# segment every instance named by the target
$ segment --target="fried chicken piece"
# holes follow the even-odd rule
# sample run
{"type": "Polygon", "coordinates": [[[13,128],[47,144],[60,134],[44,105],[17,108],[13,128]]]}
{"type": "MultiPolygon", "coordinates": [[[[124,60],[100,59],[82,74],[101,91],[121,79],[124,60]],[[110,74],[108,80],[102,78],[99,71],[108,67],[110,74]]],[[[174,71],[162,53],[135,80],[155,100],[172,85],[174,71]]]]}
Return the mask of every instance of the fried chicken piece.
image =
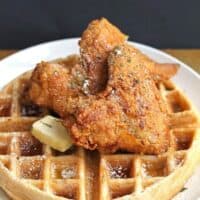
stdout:
{"type": "Polygon", "coordinates": [[[78,63],[71,67],[67,67],[62,64],[42,62],[36,68],[33,74],[30,92],[31,99],[38,104],[52,109],[59,114],[64,121],[63,123],[69,131],[76,144],[83,147],[91,150],[96,149],[103,152],[114,152],[118,150],[125,150],[131,152],[137,152],[151,154],[157,154],[165,151],[169,145],[167,123],[167,113],[166,106],[162,100],[148,69],[141,60],[139,52],[129,45],[122,45],[115,48],[108,59],[109,73],[109,79],[105,90],[95,95],[86,96],[82,91],[82,87],[81,82],[76,75],[78,71],[84,74],[78,63]],[[77,87],[72,87],[75,83],[77,87]]]}
{"type": "Polygon", "coordinates": [[[148,57],[148,56],[142,53],[142,52],[135,48],[135,52],[136,51],[141,62],[141,64],[143,63],[149,70],[153,77],[155,81],[161,81],[169,79],[176,74],[179,68],[179,64],[171,63],[160,63],[156,62],[148,57]]]}
{"type": "Polygon", "coordinates": [[[78,99],[84,96],[83,89],[83,83],[85,79],[86,73],[82,67],[81,68],[79,57],[75,56],[71,56],[66,59],[60,60],[60,59],[53,62],[42,62],[37,65],[32,74],[31,80],[29,86],[29,96],[32,101],[36,104],[50,109],[58,112],[60,116],[65,116],[69,111],[74,112],[74,105],[78,99]]]}
{"type": "Polygon", "coordinates": [[[147,67],[141,61],[139,52],[129,45],[122,45],[115,48],[108,59],[109,71],[109,80],[106,89],[84,107],[76,111],[75,119],[72,124],[67,118],[64,123],[65,125],[70,131],[75,143],[88,149],[97,149],[104,152],[114,152],[117,150],[125,150],[129,152],[134,152],[150,154],[158,154],[166,151],[169,145],[169,133],[167,125],[167,111],[166,106],[159,93],[147,67]]]}
{"type": "MultiPolygon", "coordinates": [[[[90,87],[89,86],[90,93],[94,94],[105,89],[106,84],[108,79],[108,75],[107,58],[109,54],[113,48],[124,43],[128,37],[124,34],[116,27],[110,23],[107,19],[103,18],[102,19],[93,21],[88,25],[87,29],[83,32],[82,37],[79,43],[80,47],[80,51],[82,64],[86,71],[88,75],[88,79],[90,87]]],[[[168,79],[175,75],[178,69],[179,64],[165,63],[158,63],[154,61],[148,57],[137,50],[140,54],[141,59],[144,63],[149,69],[153,75],[155,80],[158,81],[165,79],[168,79]]]]}
{"type": "Polygon", "coordinates": [[[108,55],[113,48],[118,45],[124,43],[127,38],[127,36],[121,32],[118,28],[111,24],[107,19],[103,18],[99,20],[94,20],[88,25],[87,29],[83,32],[82,37],[79,43],[80,47],[80,51],[82,63],[83,66],[86,70],[87,71],[90,88],[91,93],[93,94],[100,91],[105,87],[107,80],[108,71],[107,70],[107,59],[108,55]]]}
{"type": "Polygon", "coordinates": [[[81,47],[81,58],[68,65],[61,62],[53,63],[43,62],[38,64],[32,75],[29,92],[31,100],[38,105],[46,107],[55,111],[63,118],[66,128],[70,131],[75,143],[88,149],[97,149],[104,152],[113,152],[119,149],[126,150],[132,152],[141,152],[151,154],[157,154],[166,150],[168,146],[167,114],[166,108],[155,85],[154,80],[161,79],[167,79],[177,71],[177,66],[169,64],[159,64],[148,58],[138,50],[128,45],[119,45],[110,34],[112,29],[116,31],[114,27],[105,21],[103,24],[101,19],[93,22],[84,33],[80,43],[81,47]],[[100,30],[105,30],[98,33],[93,30],[100,30]],[[112,47],[107,48],[106,43],[102,41],[108,41],[107,45],[112,47]],[[111,50],[112,52],[108,60],[107,58],[111,50]],[[117,46],[119,47],[112,51],[115,45],[117,46]]]}

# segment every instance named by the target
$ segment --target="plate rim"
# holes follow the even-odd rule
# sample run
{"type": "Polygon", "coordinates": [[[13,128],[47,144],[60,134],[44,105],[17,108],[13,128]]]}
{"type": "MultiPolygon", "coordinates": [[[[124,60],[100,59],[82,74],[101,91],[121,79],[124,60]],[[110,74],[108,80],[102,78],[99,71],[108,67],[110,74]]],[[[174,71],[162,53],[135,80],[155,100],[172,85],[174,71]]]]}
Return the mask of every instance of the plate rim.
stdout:
{"type": "MultiPolygon", "coordinates": [[[[153,52],[157,53],[165,57],[167,57],[175,62],[180,64],[180,65],[188,70],[196,77],[200,80],[200,74],[194,70],[191,66],[185,63],[179,59],[167,53],[160,49],[158,49],[150,45],[144,44],[139,42],[127,40],[129,41],[127,42],[133,45],[138,47],[142,47],[144,49],[149,50],[153,52]]],[[[41,46],[47,46],[51,44],[59,43],[72,41],[76,41],[80,40],[80,37],[73,37],[69,38],[65,38],[56,40],[52,40],[40,43],[37,44],[20,50],[15,53],[12,54],[0,60],[0,64],[3,64],[1,63],[5,62],[15,56],[19,56],[18,55],[30,50],[37,48],[41,48],[41,46]]]]}

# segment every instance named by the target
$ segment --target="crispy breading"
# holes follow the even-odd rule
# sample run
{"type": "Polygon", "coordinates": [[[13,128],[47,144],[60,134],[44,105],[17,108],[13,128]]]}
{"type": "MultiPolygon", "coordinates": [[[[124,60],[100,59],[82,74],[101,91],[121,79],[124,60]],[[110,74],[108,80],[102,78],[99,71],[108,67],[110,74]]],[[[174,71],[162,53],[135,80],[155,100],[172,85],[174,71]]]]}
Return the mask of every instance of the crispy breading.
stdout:
{"type": "MultiPolygon", "coordinates": [[[[111,50],[116,46],[124,43],[128,37],[128,36],[122,33],[118,28],[112,25],[107,19],[103,18],[99,20],[94,20],[88,25],[87,29],[83,32],[81,40],[79,41],[81,58],[82,64],[86,71],[87,71],[89,84],[90,93],[94,94],[101,91],[105,88],[108,77],[107,57],[111,50]]],[[[140,52],[139,56],[144,63],[149,69],[156,81],[159,81],[164,79],[168,79],[174,75],[175,75],[178,69],[179,64],[165,63],[158,63],[154,61],[145,55],[140,52]]]]}
{"type": "Polygon", "coordinates": [[[160,63],[156,62],[150,58],[146,55],[142,53],[142,52],[135,48],[135,50],[138,54],[139,58],[141,62],[141,64],[143,63],[149,70],[153,77],[155,81],[162,81],[168,79],[169,79],[176,74],[179,68],[179,64],[173,63],[160,63]]]}
{"type": "Polygon", "coordinates": [[[59,111],[59,115],[64,116],[70,110],[74,111],[73,101],[75,104],[75,99],[80,97],[85,96],[82,90],[82,84],[85,79],[85,73],[84,69],[80,66],[80,62],[78,56],[71,56],[66,59],[62,60],[58,60],[53,62],[42,62],[37,65],[32,74],[31,81],[29,85],[29,96],[31,100],[40,106],[46,107],[55,111],[59,111]]]}
{"type": "Polygon", "coordinates": [[[134,152],[152,154],[157,154],[166,151],[169,145],[168,118],[167,110],[165,105],[156,86],[156,82],[163,79],[168,79],[175,74],[178,68],[176,64],[159,64],[148,57],[132,46],[124,43],[125,37],[117,28],[104,19],[93,21],[84,32],[80,43],[81,51],[81,56],[73,61],[67,62],[62,62],[58,61],[53,63],[45,62],[38,64],[31,77],[29,92],[31,100],[38,105],[46,107],[59,114],[63,121],[63,123],[69,131],[76,145],[82,146],[88,149],[97,149],[104,152],[114,152],[118,150],[125,150],[130,152],[134,152]]]}
{"type": "Polygon", "coordinates": [[[116,47],[109,57],[108,61],[109,69],[109,80],[106,88],[102,93],[98,94],[98,98],[92,101],[84,108],[77,110],[75,120],[75,122],[70,126],[66,123],[67,127],[71,129],[72,136],[77,144],[90,149],[96,148],[104,152],[112,152],[118,150],[125,150],[131,152],[141,152],[149,154],[158,154],[167,150],[169,143],[169,134],[167,126],[167,111],[166,106],[162,100],[154,81],[151,76],[149,71],[140,58],[140,53],[130,46],[128,45],[122,45],[117,47],[116,47]]]}
{"type": "Polygon", "coordinates": [[[107,19],[103,18],[99,20],[94,20],[88,25],[87,29],[83,32],[82,37],[79,43],[80,47],[80,51],[82,63],[84,68],[86,68],[90,87],[90,90],[93,94],[102,90],[106,84],[107,78],[107,58],[110,51],[117,45],[124,43],[127,38],[127,36],[121,32],[118,28],[111,24],[107,19]]]}
{"type": "Polygon", "coordinates": [[[109,69],[109,79],[105,90],[95,95],[90,95],[89,97],[82,92],[82,88],[81,82],[74,81],[76,76],[72,75],[72,69],[79,69],[80,65],[78,64],[69,69],[61,64],[49,63],[44,62],[38,65],[33,74],[32,79],[32,86],[30,90],[30,95],[33,101],[38,104],[52,109],[60,115],[64,120],[64,124],[70,132],[75,143],[88,149],[97,149],[104,152],[113,152],[120,149],[132,152],[142,152],[152,154],[157,154],[166,150],[168,146],[167,113],[166,108],[162,100],[148,69],[141,60],[139,52],[129,45],[122,45],[115,48],[109,57],[108,61],[109,69]],[[76,87],[70,87],[76,82],[76,87]]]}

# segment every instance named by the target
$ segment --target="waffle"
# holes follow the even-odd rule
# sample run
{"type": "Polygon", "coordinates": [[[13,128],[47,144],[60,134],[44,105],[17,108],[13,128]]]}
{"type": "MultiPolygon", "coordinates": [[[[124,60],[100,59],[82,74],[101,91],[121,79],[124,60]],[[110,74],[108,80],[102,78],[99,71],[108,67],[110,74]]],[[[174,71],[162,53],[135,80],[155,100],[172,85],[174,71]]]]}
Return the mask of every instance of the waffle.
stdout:
{"type": "Polygon", "coordinates": [[[78,147],[74,147],[63,153],[53,150],[49,146],[42,144],[32,136],[30,131],[32,123],[48,113],[48,111],[31,104],[24,103],[23,93],[26,88],[31,72],[27,72],[8,84],[0,93],[0,185],[13,200],[63,200],[67,199],[86,200],[109,200],[113,199],[122,200],[168,200],[181,190],[187,180],[192,174],[200,159],[200,136],[199,119],[198,114],[191,103],[174,84],[168,81],[161,83],[157,86],[163,98],[167,103],[171,117],[170,128],[170,139],[171,147],[168,152],[158,156],[134,154],[130,153],[118,152],[114,154],[100,154],[95,151],[88,151],[78,147]]]}

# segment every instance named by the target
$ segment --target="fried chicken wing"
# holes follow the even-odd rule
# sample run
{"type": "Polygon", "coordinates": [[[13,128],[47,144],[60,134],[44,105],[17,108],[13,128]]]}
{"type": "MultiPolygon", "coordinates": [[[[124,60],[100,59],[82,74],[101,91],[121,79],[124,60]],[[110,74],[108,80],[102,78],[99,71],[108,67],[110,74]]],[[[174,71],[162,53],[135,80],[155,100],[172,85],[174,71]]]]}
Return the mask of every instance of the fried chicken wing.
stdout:
{"type": "Polygon", "coordinates": [[[166,151],[169,145],[168,116],[166,106],[162,99],[156,86],[156,82],[170,77],[175,74],[178,68],[176,64],[161,64],[154,61],[132,46],[124,43],[126,36],[104,19],[93,21],[84,32],[80,44],[80,58],[72,59],[68,62],[63,62],[57,61],[53,63],[45,62],[38,64],[32,75],[30,82],[29,93],[30,98],[35,104],[49,108],[56,112],[63,119],[63,123],[69,131],[75,143],[88,149],[97,149],[104,152],[114,152],[118,150],[151,154],[157,154],[166,151]]]}
{"type": "Polygon", "coordinates": [[[169,79],[176,74],[179,68],[179,64],[171,63],[159,63],[154,61],[137,49],[135,47],[135,51],[139,54],[137,55],[141,58],[139,58],[141,62],[142,63],[148,68],[153,77],[155,81],[160,81],[169,79]]]}
{"type": "Polygon", "coordinates": [[[158,154],[167,150],[169,143],[169,138],[167,124],[167,113],[166,106],[159,93],[147,67],[141,62],[140,53],[129,45],[122,45],[115,48],[108,59],[109,71],[109,80],[106,89],[98,95],[97,99],[93,100],[84,108],[77,110],[75,122],[69,125],[67,118],[65,124],[67,128],[70,128],[72,137],[74,138],[76,144],[89,149],[94,149],[96,148],[104,152],[112,152],[118,150],[125,150],[131,152],[141,152],[149,154],[158,154]]]}
{"type": "MultiPolygon", "coordinates": [[[[81,60],[83,66],[86,70],[88,75],[88,79],[90,87],[90,92],[93,94],[102,90],[105,89],[106,84],[108,77],[107,57],[111,50],[116,46],[124,43],[128,37],[124,34],[116,27],[110,23],[107,19],[103,18],[102,19],[93,21],[88,25],[87,29],[83,32],[82,37],[79,43],[80,47],[81,60]]],[[[156,81],[159,81],[164,79],[168,79],[175,75],[178,69],[179,65],[171,63],[158,63],[154,61],[136,49],[136,51],[140,52],[139,56],[144,63],[149,69],[153,76],[156,81]]]]}
{"type": "Polygon", "coordinates": [[[84,69],[80,66],[79,62],[79,58],[76,56],[71,56],[66,59],[62,60],[58,60],[53,62],[42,62],[37,65],[32,74],[31,81],[29,87],[29,96],[31,100],[35,103],[40,106],[46,107],[55,111],[55,112],[59,112],[59,116],[63,116],[70,111],[74,112],[74,105],[76,101],[74,100],[85,96],[82,90],[82,85],[85,79],[85,73],[84,69]]]}
{"type": "Polygon", "coordinates": [[[32,100],[38,104],[52,109],[60,115],[64,120],[64,124],[70,132],[75,143],[88,149],[97,149],[104,152],[113,152],[120,149],[132,152],[142,152],[152,154],[156,154],[165,151],[168,146],[168,137],[166,107],[163,102],[148,69],[140,59],[140,53],[132,47],[128,45],[122,45],[115,48],[108,59],[109,73],[109,79],[105,90],[95,95],[86,96],[81,91],[81,85],[76,80],[71,70],[74,68],[78,70],[80,66],[76,65],[69,69],[61,64],[51,63],[42,63],[38,65],[33,74],[32,81],[32,85],[30,93],[32,100]],[[77,84],[75,88],[71,87],[75,82],[77,84]]]}
{"type": "Polygon", "coordinates": [[[80,51],[82,63],[84,68],[86,68],[88,74],[88,78],[90,87],[90,90],[93,94],[102,90],[106,84],[108,71],[107,70],[107,58],[110,51],[117,45],[124,43],[127,38],[127,36],[121,32],[118,28],[113,25],[104,18],[101,19],[92,21],[88,26],[87,29],[83,32],[82,37],[79,43],[80,47],[80,51]]]}

